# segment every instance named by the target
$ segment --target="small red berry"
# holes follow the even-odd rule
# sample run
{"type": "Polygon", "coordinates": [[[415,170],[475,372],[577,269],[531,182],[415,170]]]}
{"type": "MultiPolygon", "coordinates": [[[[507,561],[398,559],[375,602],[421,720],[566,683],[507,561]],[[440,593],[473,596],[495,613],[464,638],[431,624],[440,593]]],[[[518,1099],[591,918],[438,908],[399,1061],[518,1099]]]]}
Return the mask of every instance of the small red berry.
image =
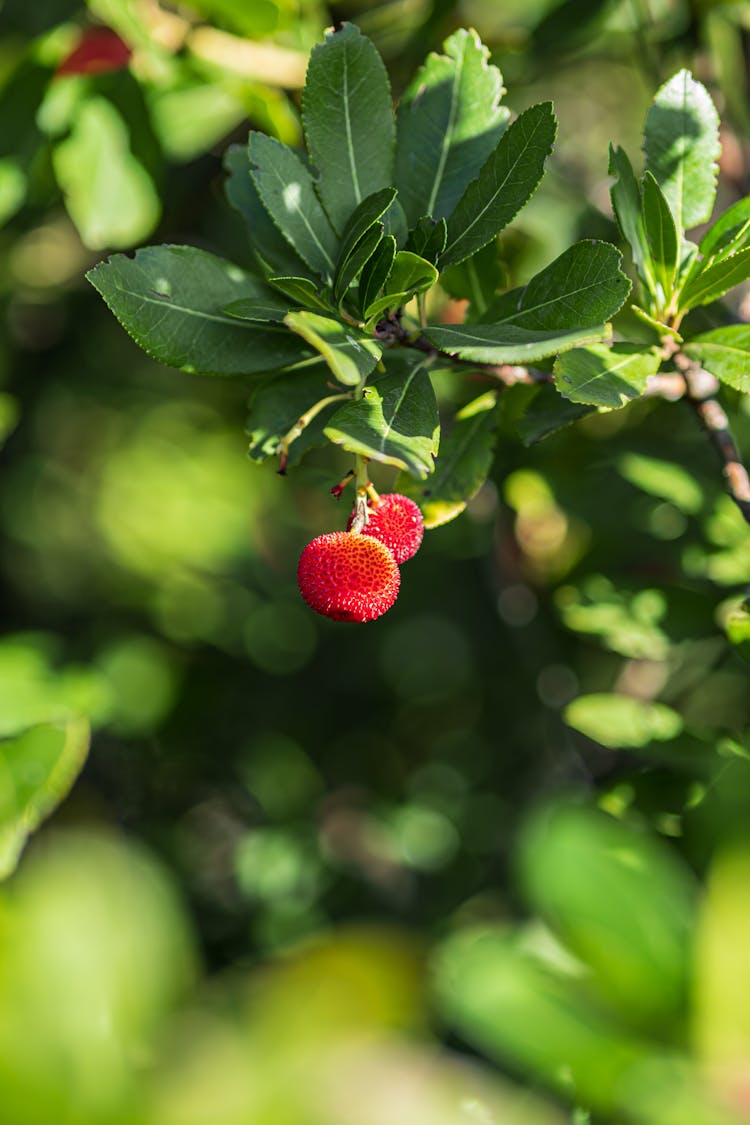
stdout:
{"type": "Polygon", "coordinates": [[[299,588],[303,598],[312,609],[334,620],[364,622],[373,620],[387,611],[394,603],[399,592],[400,573],[392,555],[385,545],[368,535],[339,531],[317,537],[304,548],[298,564],[297,576],[299,588]]]}
{"type": "Polygon", "coordinates": [[[123,69],[128,66],[132,53],[130,48],[115,31],[107,27],[89,27],[84,30],[78,44],[58,66],[56,76],[79,74],[94,74],[123,69]]]}
{"type": "MultiPolygon", "coordinates": [[[[423,538],[424,526],[421,511],[414,501],[398,493],[381,495],[379,501],[368,506],[368,521],[364,530],[366,535],[373,537],[384,544],[391,552],[396,562],[400,564],[411,558],[418,550],[423,538]]],[[[351,527],[356,512],[356,508],[350,517],[347,528],[351,527]]]]}

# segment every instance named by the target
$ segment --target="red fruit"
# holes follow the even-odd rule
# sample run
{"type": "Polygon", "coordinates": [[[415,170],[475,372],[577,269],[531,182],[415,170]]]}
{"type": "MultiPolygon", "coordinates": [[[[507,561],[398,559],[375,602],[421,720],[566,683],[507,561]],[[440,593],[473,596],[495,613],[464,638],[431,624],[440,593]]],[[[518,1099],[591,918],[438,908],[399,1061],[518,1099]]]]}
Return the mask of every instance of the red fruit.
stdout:
{"type": "Polygon", "coordinates": [[[365,622],[375,619],[387,611],[395,601],[399,591],[400,573],[392,555],[384,545],[368,535],[346,532],[334,532],[317,537],[305,547],[299,561],[297,573],[298,585],[303,598],[312,609],[335,620],[365,622]]]}
{"type": "Polygon", "coordinates": [[[85,29],[76,47],[59,65],[56,72],[57,76],[77,74],[93,74],[122,69],[128,66],[132,52],[126,43],[109,27],[91,27],[85,29]]]}
{"type": "MultiPolygon", "coordinates": [[[[364,533],[383,543],[391,552],[396,562],[400,564],[411,558],[417,551],[422,541],[424,529],[422,514],[417,504],[410,499],[398,493],[381,495],[379,501],[368,506],[368,520],[364,533]]],[[[353,511],[346,528],[351,527],[355,515],[353,511]]]]}

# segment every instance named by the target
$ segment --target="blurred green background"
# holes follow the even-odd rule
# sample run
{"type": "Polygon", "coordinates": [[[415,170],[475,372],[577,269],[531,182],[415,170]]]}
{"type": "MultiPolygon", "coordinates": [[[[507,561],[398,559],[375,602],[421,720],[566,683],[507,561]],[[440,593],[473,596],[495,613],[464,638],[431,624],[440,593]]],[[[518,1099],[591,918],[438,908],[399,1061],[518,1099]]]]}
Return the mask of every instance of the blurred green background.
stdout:
{"type": "MultiPolygon", "coordinates": [[[[121,1122],[166,1125],[337,1125],[601,1122],[703,1125],[750,1121],[750,694],[748,688],[750,532],[724,492],[718,467],[687,406],[644,399],[525,447],[514,426],[530,389],[505,391],[494,475],[457,521],[432,532],[404,573],[398,605],[364,629],[315,618],[298,598],[294,570],[303,544],[347,519],[328,491],[349,467],[345,455],[318,450],[284,479],[247,459],[243,427],[249,380],[188,377],[145,359],[82,277],[107,252],[153,241],[197,244],[241,263],[249,258],[240,221],[223,199],[222,154],[253,126],[295,143],[306,54],[332,19],[354,19],[385,55],[396,97],[426,53],[458,26],[475,26],[503,72],[512,111],[551,96],[561,121],[558,145],[542,188],[499,247],[509,285],[519,284],[578,237],[617,238],[608,203],[607,142],[637,153],[645,111],[657,86],[685,64],[709,87],[723,118],[721,207],[750,192],[750,5],[658,0],[304,2],[300,0],[89,0],[6,0],[0,8],[0,576],[0,873],[10,876],[0,889],[0,1099],[3,1125],[121,1122]],[[84,74],[56,73],[92,27],[112,27],[132,52],[128,66],[84,74]],[[15,866],[28,834],[72,785],[70,793],[15,866]]],[[[726,392],[734,434],[750,455],[750,405],[726,392]]],[[[440,379],[441,402],[450,410],[483,389],[440,379]]]]}

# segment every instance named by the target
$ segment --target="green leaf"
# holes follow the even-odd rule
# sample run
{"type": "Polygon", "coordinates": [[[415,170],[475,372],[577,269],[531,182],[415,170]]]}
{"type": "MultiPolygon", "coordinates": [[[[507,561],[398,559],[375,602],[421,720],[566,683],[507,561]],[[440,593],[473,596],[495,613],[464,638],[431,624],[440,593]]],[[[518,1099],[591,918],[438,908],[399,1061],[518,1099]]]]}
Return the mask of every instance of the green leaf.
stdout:
{"type": "Polygon", "coordinates": [[[435,264],[445,248],[447,237],[447,225],[445,219],[434,220],[428,216],[424,216],[419,219],[409,236],[405,249],[417,254],[431,263],[435,264]]]}
{"type": "MultiPolygon", "coordinates": [[[[250,438],[249,455],[252,460],[260,462],[279,452],[279,442],[312,407],[332,396],[329,380],[330,372],[327,364],[320,362],[309,369],[282,374],[263,382],[252,394],[246,428],[250,438]]],[[[321,430],[339,404],[332,401],[314,417],[318,425],[314,434],[307,426],[289,448],[288,463],[293,465],[315,441],[323,445],[326,440],[321,430]]]]}
{"type": "Polygon", "coordinates": [[[385,284],[392,269],[396,254],[397,240],[391,235],[385,235],[371,257],[363,268],[359,283],[359,304],[362,314],[366,319],[369,315],[369,310],[385,284]]]}
{"type": "Polygon", "coordinates": [[[251,132],[249,140],[249,155],[252,178],[265,208],[283,236],[310,267],[325,277],[333,275],[337,251],[337,238],[318,200],[311,175],[297,154],[281,142],[257,132],[251,132]]]}
{"type": "Polygon", "coordinates": [[[362,238],[371,229],[390,207],[396,196],[396,190],[392,188],[385,188],[366,197],[358,206],[352,214],[343,232],[336,267],[336,277],[338,275],[362,238]]]}
{"type": "Polygon", "coordinates": [[[520,846],[521,875],[528,899],[574,954],[592,969],[597,989],[629,1019],[634,1018],[649,1032],[667,1025],[683,1011],[689,981],[691,936],[695,922],[695,891],[689,873],[664,844],[599,811],[566,804],[540,812],[525,829],[520,846]]]}
{"type": "Polygon", "coordinates": [[[335,413],[325,431],[327,438],[347,450],[379,462],[395,466],[423,480],[432,472],[439,442],[439,420],[434,390],[423,365],[405,366],[377,376],[365,387],[364,398],[346,404],[335,413]]]}
{"type": "Polygon", "coordinates": [[[610,326],[603,324],[580,329],[558,330],[529,329],[509,322],[493,325],[435,326],[424,329],[424,336],[442,352],[455,357],[474,362],[492,364],[519,364],[536,362],[546,357],[602,339],[608,335],[610,326]]]}
{"type": "Polygon", "coordinates": [[[750,248],[747,248],[704,269],[687,283],[679,298],[680,310],[685,310],[712,302],[737,285],[750,278],[750,248]]]}
{"type": "Polygon", "coordinates": [[[340,304],[352,283],[363,267],[373,255],[384,235],[384,225],[378,221],[366,231],[355,245],[336,275],[334,283],[334,299],[336,303],[340,304]]]}
{"type": "Polygon", "coordinates": [[[420,216],[448,217],[497,144],[508,122],[510,112],[499,104],[504,92],[501,72],[489,63],[489,52],[473,30],[460,29],[444,42],[444,55],[430,54],[401,99],[397,115],[396,184],[410,224],[415,223],[420,216]]]}
{"type": "Polygon", "coordinates": [[[727,209],[722,215],[708,230],[700,241],[699,248],[705,262],[716,257],[723,257],[743,249],[750,243],[750,196],[746,196],[727,209]]]}
{"type": "Polygon", "coordinates": [[[225,154],[224,166],[229,176],[224,187],[229,202],[246,220],[249,240],[254,251],[268,271],[293,276],[306,273],[307,267],[282,235],[264,207],[252,177],[248,150],[247,146],[231,146],[225,154]]]}
{"type": "Polygon", "coordinates": [[[330,300],[326,299],[324,292],[320,290],[320,285],[305,277],[291,276],[268,276],[268,284],[291,298],[293,302],[309,308],[320,309],[330,312],[334,310],[330,300]]]}
{"type": "Polygon", "coordinates": [[[353,24],[344,23],[340,30],[327,32],[325,42],[312,49],[303,96],[303,122],[309,153],[319,175],[320,196],[335,229],[342,231],[355,208],[371,193],[392,184],[393,152],[395,127],[387,71],[375,47],[353,24]]]}
{"type": "Polygon", "coordinates": [[[750,393],[750,326],[742,324],[722,327],[702,334],[690,340],[684,347],[684,352],[692,359],[698,360],[704,367],[724,383],[742,392],[750,393]]]}
{"type": "Polygon", "coordinates": [[[609,190],[613,209],[620,230],[630,247],[634,263],[639,275],[648,289],[653,290],[653,270],[649,248],[643,221],[641,190],[634,174],[630,160],[624,150],[610,145],[609,154],[609,174],[617,178],[609,190]]]}
{"type": "Polygon", "coordinates": [[[132,153],[127,124],[110,101],[102,97],[90,97],[82,103],[75,118],[70,135],[53,149],[52,158],[55,175],[62,190],[67,208],[84,244],[91,249],[127,248],[148,236],[158,221],[161,209],[158,193],[148,172],[132,153]]]}
{"type": "Polygon", "coordinates": [[[388,309],[402,307],[414,296],[429,289],[438,280],[438,271],[431,263],[409,251],[398,251],[392,268],[385,284],[385,295],[372,303],[367,310],[368,323],[376,320],[388,309]]]}
{"type": "Polygon", "coordinates": [[[230,316],[246,320],[264,322],[282,322],[290,308],[289,301],[276,300],[274,296],[267,298],[246,298],[231,302],[223,311],[230,316]]]}
{"type": "Polygon", "coordinates": [[[594,344],[570,351],[556,360],[553,370],[554,383],[558,391],[570,401],[618,409],[643,392],[648,378],[659,370],[661,360],[656,351],[645,350],[635,345],[617,343],[610,346],[603,344],[594,344]]]}
{"type": "Polygon", "coordinates": [[[64,726],[44,725],[32,727],[11,740],[0,742],[0,879],[6,878],[15,868],[27,838],[67,795],[84,764],[89,748],[89,726],[85,719],[72,718],[64,726]]]}
{"type": "Polygon", "coordinates": [[[440,260],[441,269],[464,260],[485,245],[509,223],[533,195],[544,173],[544,163],[552,149],[556,133],[556,122],[551,103],[546,102],[530,107],[509,127],[482,168],[477,179],[470,183],[449,218],[447,244],[440,260]]]}
{"type": "MultiPolygon", "coordinates": [[[[559,1091],[568,1100],[573,1092],[577,1100],[605,1110],[611,1107],[638,1062],[653,1057],[653,1044],[640,1041],[619,1027],[615,1018],[589,997],[570,971],[561,971],[534,954],[532,940],[524,940],[526,935],[485,925],[475,930],[459,931],[442,944],[432,965],[437,1001],[446,1021],[483,1052],[514,1070],[528,1071],[559,1091]]],[[[562,948],[558,959],[569,965],[570,959],[562,948]]]]}
{"type": "Polygon", "coordinates": [[[504,278],[504,270],[499,257],[497,243],[493,240],[479,251],[459,264],[449,267],[440,274],[440,283],[452,298],[459,300],[465,299],[469,301],[468,318],[472,320],[480,318],[487,310],[504,278]]]}
{"type": "Polygon", "coordinates": [[[482,320],[495,324],[508,322],[527,328],[541,328],[549,331],[578,329],[586,325],[599,325],[608,320],[619,310],[630,292],[630,282],[620,269],[622,259],[619,251],[609,243],[590,240],[585,240],[574,244],[531,280],[526,287],[501,296],[489,309],[482,320]]]}
{"type": "Polygon", "coordinates": [[[118,254],[94,267],[86,275],[125,329],[147,354],[158,361],[191,373],[252,374],[286,366],[310,356],[310,351],[286,329],[269,325],[261,327],[226,314],[223,310],[232,302],[241,298],[266,299],[273,294],[262,282],[225,260],[195,248],[165,245],[139,249],[133,258],[118,254]]]}
{"type": "Polygon", "coordinates": [[[322,355],[335,377],[346,386],[355,386],[374,369],[382,354],[382,349],[377,342],[357,329],[338,320],[305,310],[289,312],[285,319],[285,324],[301,337],[322,355]]]}
{"type": "Polygon", "coordinates": [[[720,151],[718,114],[706,89],[692,77],[689,71],[683,69],[660,88],[647,115],[644,138],[647,169],[653,173],[667,200],[680,233],[710,219],[716,193],[717,163],[720,151]]]}
{"type": "Polygon", "coordinates": [[[582,417],[594,411],[594,407],[569,402],[561,398],[553,386],[549,384],[544,384],[530,389],[534,395],[526,406],[524,412],[516,422],[516,429],[524,445],[529,447],[575,422],[582,417]]]}
{"type": "Polygon", "coordinates": [[[647,493],[667,501],[686,514],[694,515],[702,510],[704,503],[702,488],[693,475],[680,465],[633,452],[629,452],[621,457],[617,462],[618,471],[629,483],[647,493]]]}
{"type": "Polygon", "coordinates": [[[648,243],[655,277],[661,287],[665,302],[668,302],[672,292],[678,264],[679,246],[677,231],[669,205],[656,180],[650,172],[646,172],[643,177],[642,190],[642,213],[643,225],[648,243]]]}
{"type": "Polygon", "coordinates": [[[492,465],[497,432],[497,392],[490,391],[471,402],[456,415],[456,422],[448,437],[441,442],[440,454],[426,486],[419,485],[406,475],[400,475],[395,484],[395,490],[414,499],[422,509],[425,527],[429,529],[448,523],[460,514],[485,481],[492,465]]]}
{"type": "Polygon", "coordinates": [[[600,693],[580,696],[568,705],[564,714],[565,721],[572,727],[593,740],[611,749],[641,748],[653,741],[671,740],[681,733],[683,725],[681,716],[666,705],[617,694],[600,693]]]}

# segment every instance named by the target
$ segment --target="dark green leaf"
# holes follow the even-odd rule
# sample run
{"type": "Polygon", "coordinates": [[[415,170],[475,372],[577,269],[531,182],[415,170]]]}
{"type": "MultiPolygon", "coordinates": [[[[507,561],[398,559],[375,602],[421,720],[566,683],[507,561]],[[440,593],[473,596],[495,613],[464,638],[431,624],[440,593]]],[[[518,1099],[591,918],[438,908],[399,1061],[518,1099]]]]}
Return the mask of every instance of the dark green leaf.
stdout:
{"type": "Polygon", "coordinates": [[[525,830],[520,849],[522,876],[528,898],[574,953],[592,968],[599,989],[627,1016],[637,1017],[651,1032],[655,1020],[668,1021],[679,1014],[685,1001],[690,967],[690,939],[695,921],[695,893],[687,871],[663,845],[636,829],[600,812],[567,804],[540,813],[525,830]]]}
{"type": "Polygon", "coordinates": [[[261,327],[222,312],[233,301],[244,298],[265,299],[271,294],[267,286],[233,264],[196,248],[164,245],[139,249],[133,259],[119,254],[91,269],[86,276],[130,335],[154,359],[189,372],[224,374],[251,374],[287,366],[311,355],[309,349],[284,328],[269,325],[261,327]]]}
{"type": "Polygon", "coordinates": [[[742,250],[750,243],[750,196],[746,196],[728,208],[718,220],[710,227],[701,240],[699,249],[705,261],[742,250]]]}
{"type": "Polygon", "coordinates": [[[522,327],[510,322],[491,325],[435,326],[424,329],[425,337],[444,353],[472,362],[492,364],[519,364],[536,362],[546,357],[602,339],[609,334],[609,326],[605,324],[576,329],[547,330],[522,327]]]}
{"type": "Polygon", "coordinates": [[[677,269],[679,242],[674,220],[667,201],[651,172],[646,172],[643,177],[642,190],[642,218],[650,253],[655,278],[660,285],[665,302],[668,302],[672,292],[677,269]]]}
{"type": "Polygon", "coordinates": [[[228,173],[225,189],[229,202],[246,220],[249,240],[254,251],[268,271],[293,276],[306,273],[307,267],[282,235],[263,205],[252,177],[247,146],[231,146],[225,154],[224,165],[228,173]]]}
{"type": "Polygon", "coordinates": [[[424,216],[419,219],[409,236],[405,249],[417,254],[431,263],[435,264],[445,248],[447,237],[447,225],[445,219],[434,220],[428,216],[424,216]]]}
{"type": "MultiPolygon", "coordinates": [[[[276,376],[264,382],[253,392],[246,429],[250,437],[249,456],[257,462],[278,453],[280,440],[317,404],[332,397],[332,392],[329,384],[330,370],[324,362],[319,362],[310,368],[276,376]]],[[[305,427],[300,435],[289,447],[288,463],[293,464],[310,445],[307,431],[309,427],[305,427]]],[[[319,443],[325,443],[321,428],[339,404],[331,402],[314,416],[319,424],[315,435],[319,443]]]]}
{"type": "Polygon", "coordinates": [[[342,232],[351,214],[367,195],[392,184],[394,133],[395,129],[388,77],[383,63],[373,44],[352,24],[345,23],[338,31],[327,31],[325,42],[314,48],[310,58],[303,98],[303,123],[309,151],[319,175],[319,194],[336,230],[342,232]]]}
{"type": "Polygon", "coordinates": [[[478,320],[488,309],[504,279],[504,270],[499,257],[497,243],[493,240],[479,251],[459,264],[449,267],[440,276],[441,284],[453,299],[460,300],[465,299],[469,301],[468,317],[472,320],[478,320]]]}
{"type": "Polygon", "coordinates": [[[418,484],[407,475],[399,475],[394,490],[414,499],[421,507],[426,528],[434,528],[449,522],[460,514],[485,481],[491,467],[497,433],[497,393],[491,390],[471,402],[456,415],[456,422],[448,437],[443,439],[434,472],[424,485],[418,484]]]}
{"type": "Polygon", "coordinates": [[[305,277],[291,276],[271,276],[267,278],[268,284],[290,297],[294,303],[298,303],[306,307],[328,311],[333,311],[333,306],[321,290],[320,285],[305,277]]]}
{"type": "Polygon", "coordinates": [[[603,344],[593,344],[570,351],[556,360],[553,371],[556,389],[566,398],[573,402],[616,408],[622,407],[644,391],[648,377],[658,372],[661,360],[657,352],[643,349],[635,345],[617,343],[610,346],[603,344]]]}
{"type": "Polygon", "coordinates": [[[396,252],[396,239],[390,235],[385,235],[371,257],[363,268],[359,283],[359,304],[363,317],[367,317],[369,307],[374,301],[386,282],[394,263],[396,252]]]}
{"type": "Polygon", "coordinates": [[[444,43],[445,55],[431,54],[402,97],[397,117],[396,180],[408,220],[412,225],[420,216],[447,217],[495,147],[509,119],[509,111],[498,104],[504,92],[500,70],[488,64],[489,52],[473,31],[460,29],[444,43]]]}
{"type": "Polygon", "coordinates": [[[533,195],[544,173],[544,163],[552,149],[556,132],[556,122],[551,103],[547,102],[533,106],[520,115],[504,134],[474,181],[469,185],[449,218],[447,244],[440,261],[441,269],[464,260],[485,245],[509,223],[533,195]]]}
{"type": "Polygon", "coordinates": [[[343,232],[337,262],[337,273],[342,269],[357,244],[361,239],[385,213],[391,205],[395,198],[397,191],[393,188],[385,188],[366,197],[358,206],[352,214],[343,232]]]}
{"type": "Polygon", "coordinates": [[[680,309],[685,310],[707,304],[717,299],[740,283],[750,278],[750,248],[747,248],[704,269],[689,281],[681,293],[679,299],[680,309]]]}
{"type": "Polygon", "coordinates": [[[335,377],[344,385],[355,386],[374,369],[382,354],[382,349],[376,341],[356,328],[341,321],[304,310],[287,313],[285,324],[310,344],[324,359],[335,377]]]}
{"type": "Polygon", "coordinates": [[[351,284],[364,266],[370,259],[380,243],[384,234],[384,227],[382,223],[376,222],[365,231],[337,272],[334,283],[334,301],[339,304],[347,292],[351,284]]]}
{"type": "Polygon", "coordinates": [[[43,725],[32,727],[11,740],[0,742],[0,879],[5,878],[14,870],[27,838],[66,796],[83,766],[89,749],[89,725],[84,719],[71,719],[63,725],[43,725]]]}
{"type": "Polygon", "coordinates": [[[720,152],[718,115],[707,91],[687,70],[681,70],[659,89],[647,115],[644,139],[647,169],[652,173],[662,189],[672,212],[679,233],[709,220],[716,192],[717,162],[720,152]]]}
{"type": "Polygon", "coordinates": [[[324,431],[331,441],[349,451],[383,463],[393,465],[421,479],[432,472],[439,441],[439,420],[434,390],[423,365],[404,367],[375,377],[365,389],[363,398],[346,404],[337,411],[324,431]]]}
{"type": "Polygon", "coordinates": [[[686,344],[683,349],[688,356],[699,361],[705,368],[726,384],[746,393],[750,393],[750,325],[738,324],[715,329],[695,337],[686,344]]]}
{"type": "Polygon", "coordinates": [[[649,248],[643,222],[641,192],[629,159],[622,148],[610,146],[609,155],[609,174],[617,177],[610,190],[612,206],[620,230],[630,247],[633,260],[640,277],[649,290],[653,290],[653,270],[649,248]]]}
{"type": "Polygon", "coordinates": [[[277,300],[274,295],[265,299],[259,298],[246,298],[231,302],[223,311],[230,316],[246,320],[264,322],[281,322],[290,308],[290,301],[277,300]]]}
{"type": "Polygon", "coordinates": [[[529,447],[575,422],[582,417],[594,411],[594,407],[570,402],[562,399],[551,384],[544,384],[533,389],[533,397],[516,423],[516,429],[524,445],[529,447]]]}
{"type": "Polygon", "coordinates": [[[431,263],[408,251],[398,251],[392,268],[385,284],[385,295],[375,300],[367,309],[368,322],[373,322],[389,309],[403,307],[414,296],[429,289],[438,279],[438,271],[431,263]]]}
{"type": "Polygon", "coordinates": [[[394,236],[399,248],[403,247],[407,240],[408,236],[408,225],[405,213],[398,199],[399,198],[395,198],[383,217],[386,233],[394,236]]]}
{"type": "Polygon", "coordinates": [[[251,132],[249,140],[249,155],[252,178],[265,208],[283,236],[310,267],[324,276],[332,276],[337,252],[337,238],[318,200],[311,175],[297,154],[281,142],[257,132],[251,132]]]}

